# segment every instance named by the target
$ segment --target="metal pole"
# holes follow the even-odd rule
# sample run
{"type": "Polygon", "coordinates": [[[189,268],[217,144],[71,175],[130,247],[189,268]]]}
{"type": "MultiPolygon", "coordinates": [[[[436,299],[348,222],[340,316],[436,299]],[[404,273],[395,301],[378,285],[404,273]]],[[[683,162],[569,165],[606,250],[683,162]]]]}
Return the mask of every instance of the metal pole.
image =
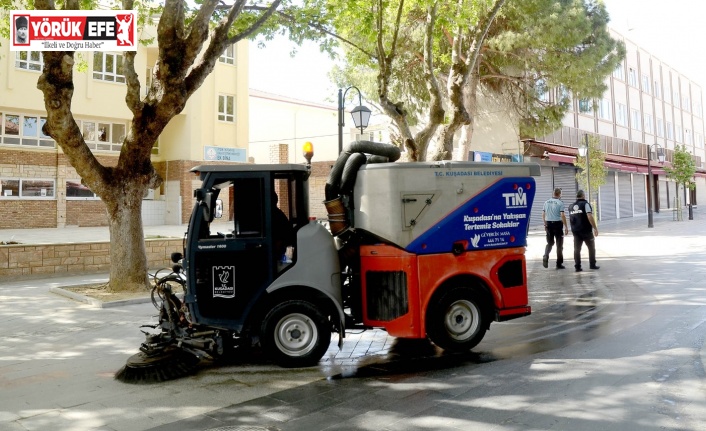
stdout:
{"type": "MultiPolygon", "coordinates": [[[[360,90],[354,87],[352,88],[355,88],[358,93],[359,97],[359,107],[362,107],[362,98],[360,90]]],[[[361,120],[360,128],[361,134],[361,138],[362,140],[364,128],[362,121],[361,120]]]]}
{"type": "Polygon", "coordinates": [[[342,89],[339,88],[338,93],[338,148],[339,156],[342,152],[343,144],[343,138],[344,116],[344,111],[343,96],[342,89]]]}
{"type": "MultiPolygon", "coordinates": [[[[588,134],[585,135],[586,147],[586,158],[587,180],[587,195],[589,204],[591,204],[591,198],[590,175],[590,157],[589,159],[590,151],[589,138],[588,134]]],[[[596,210],[594,209],[592,208],[592,210],[596,210]]]]}
{"type": "Polygon", "coordinates": [[[648,193],[648,228],[653,228],[653,212],[652,208],[653,204],[653,180],[651,168],[651,148],[652,148],[651,144],[648,148],[648,193]]]}

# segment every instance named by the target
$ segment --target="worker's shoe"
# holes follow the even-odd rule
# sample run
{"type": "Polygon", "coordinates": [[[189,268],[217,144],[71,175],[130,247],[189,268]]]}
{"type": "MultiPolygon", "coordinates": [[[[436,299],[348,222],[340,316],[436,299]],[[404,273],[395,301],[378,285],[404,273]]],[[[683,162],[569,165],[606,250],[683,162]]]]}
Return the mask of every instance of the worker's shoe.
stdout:
{"type": "Polygon", "coordinates": [[[565,266],[561,264],[557,264],[556,267],[556,269],[565,269],[565,266]]]}
{"type": "Polygon", "coordinates": [[[591,267],[590,265],[590,269],[596,270],[600,269],[600,267],[596,265],[592,265],[591,267]]]}
{"type": "Polygon", "coordinates": [[[582,272],[582,268],[580,267],[575,267],[575,272],[582,272]]]}
{"type": "Polygon", "coordinates": [[[548,268],[548,261],[549,257],[548,255],[544,255],[543,258],[543,266],[544,268],[548,268]]]}

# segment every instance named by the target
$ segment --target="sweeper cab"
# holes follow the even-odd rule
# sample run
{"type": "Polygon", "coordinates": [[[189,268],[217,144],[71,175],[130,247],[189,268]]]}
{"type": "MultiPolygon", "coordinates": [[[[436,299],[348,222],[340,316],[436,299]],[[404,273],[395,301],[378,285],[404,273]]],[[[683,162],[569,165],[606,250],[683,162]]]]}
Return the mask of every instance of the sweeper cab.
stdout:
{"type": "MultiPolygon", "coordinates": [[[[187,370],[204,357],[218,358],[258,342],[273,361],[288,368],[317,364],[329,347],[332,332],[338,332],[340,348],[347,331],[380,327],[397,338],[427,338],[445,350],[466,351],[478,345],[493,321],[505,321],[530,314],[524,252],[539,165],[524,163],[430,162],[394,163],[401,156],[398,147],[359,140],[346,147],[334,165],[325,186],[327,220],[312,219],[309,212],[310,163],[269,165],[206,165],[192,168],[201,181],[185,239],[184,251],[172,257],[179,263],[165,282],[157,282],[156,304],[160,310],[158,333],[148,334],[139,354],[130,359],[123,373],[139,375],[139,371],[170,360],[187,370]],[[175,293],[183,285],[183,299],[175,293]]],[[[309,162],[314,151],[309,147],[305,152],[309,162]]]]}

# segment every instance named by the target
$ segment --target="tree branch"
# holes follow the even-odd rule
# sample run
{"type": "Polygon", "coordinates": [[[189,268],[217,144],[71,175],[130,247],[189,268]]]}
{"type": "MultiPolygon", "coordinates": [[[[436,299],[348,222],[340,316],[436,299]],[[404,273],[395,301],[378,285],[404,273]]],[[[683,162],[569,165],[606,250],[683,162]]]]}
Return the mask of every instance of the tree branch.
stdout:
{"type": "Polygon", "coordinates": [[[228,39],[226,43],[226,46],[237,42],[250,36],[259,29],[261,25],[265,22],[272,16],[279,6],[282,0],[275,0],[265,11],[263,15],[246,29],[234,36],[228,39]]]}
{"type": "Polygon", "coordinates": [[[437,11],[438,3],[435,3],[427,9],[427,15],[425,27],[425,32],[423,48],[423,58],[424,76],[427,90],[430,97],[429,108],[429,120],[424,128],[419,132],[415,138],[416,145],[421,148],[418,148],[423,160],[426,155],[426,150],[429,142],[444,119],[445,112],[442,105],[442,98],[440,88],[434,72],[433,54],[434,29],[437,17],[437,11]]]}
{"type": "MultiPolygon", "coordinates": [[[[219,0],[207,0],[201,7],[191,23],[188,30],[188,35],[185,41],[185,55],[184,62],[187,64],[192,64],[200,52],[204,42],[208,37],[209,29],[209,25],[212,15],[219,3],[219,0]]],[[[230,16],[233,10],[237,8],[241,10],[245,0],[238,0],[231,8],[228,16],[230,16]]]]}
{"type": "MultiPolygon", "coordinates": [[[[377,56],[375,54],[368,51],[359,45],[355,43],[349,39],[345,38],[334,32],[328,29],[323,25],[315,21],[309,21],[307,24],[308,27],[318,30],[321,34],[327,35],[344,43],[356,49],[364,54],[370,58],[377,60],[377,56]]],[[[283,11],[278,11],[277,15],[293,23],[296,22],[295,17],[283,11]]],[[[258,7],[247,8],[250,9],[258,9],[258,7]]]]}
{"type": "Polygon", "coordinates": [[[140,94],[141,86],[138,75],[135,70],[134,63],[136,52],[130,51],[124,53],[125,62],[124,63],[123,68],[126,79],[126,86],[127,88],[125,100],[127,106],[133,114],[137,114],[143,107],[140,94]]]}

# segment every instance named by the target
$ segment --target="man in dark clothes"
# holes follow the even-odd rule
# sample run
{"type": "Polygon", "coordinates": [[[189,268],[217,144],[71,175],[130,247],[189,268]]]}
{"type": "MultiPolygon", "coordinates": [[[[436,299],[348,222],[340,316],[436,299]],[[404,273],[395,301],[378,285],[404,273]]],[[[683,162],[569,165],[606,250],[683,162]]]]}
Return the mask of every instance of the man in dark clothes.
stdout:
{"type": "Polygon", "coordinates": [[[590,269],[598,270],[599,266],[596,265],[595,248],[595,239],[598,235],[598,231],[590,203],[586,201],[584,190],[577,191],[577,201],[569,206],[570,222],[572,232],[574,239],[574,249],[575,271],[578,272],[582,271],[581,262],[581,249],[584,242],[589,250],[589,259],[590,269]]]}
{"type": "Polygon", "coordinates": [[[272,194],[272,217],[273,239],[275,256],[280,257],[286,252],[287,247],[293,245],[295,241],[294,230],[290,221],[281,209],[277,206],[278,200],[278,195],[274,192],[272,194]]]}

